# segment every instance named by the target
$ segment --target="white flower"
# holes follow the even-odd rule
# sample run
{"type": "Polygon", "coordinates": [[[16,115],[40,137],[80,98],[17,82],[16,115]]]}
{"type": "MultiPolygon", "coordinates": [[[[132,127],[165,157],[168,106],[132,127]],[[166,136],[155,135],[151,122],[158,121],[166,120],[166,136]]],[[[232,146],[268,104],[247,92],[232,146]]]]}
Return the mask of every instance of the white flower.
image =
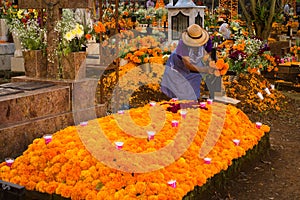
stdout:
{"type": "Polygon", "coordinates": [[[66,33],[64,37],[67,41],[70,41],[74,39],[76,35],[72,33],[74,32],[70,31],[66,33]]]}

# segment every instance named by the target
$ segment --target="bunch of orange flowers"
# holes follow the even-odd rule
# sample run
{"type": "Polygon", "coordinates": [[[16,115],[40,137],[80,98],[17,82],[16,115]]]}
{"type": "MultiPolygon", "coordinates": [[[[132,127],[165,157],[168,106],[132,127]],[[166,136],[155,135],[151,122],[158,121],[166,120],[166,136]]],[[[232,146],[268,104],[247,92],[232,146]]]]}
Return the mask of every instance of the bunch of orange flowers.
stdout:
{"type": "Polygon", "coordinates": [[[290,52],[291,52],[295,55],[300,54],[300,46],[295,45],[291,47],[290,48],[290,52]]]}
{"type": "Polygon", "coordinates": [[[101,21],[97,21],[93,26],[93,28],[96,34],[105,33],[106,32],[106,28],[105,27],[101,21]]]}
{"type": "Polygon", "coordinates": [[[225,59],[218,59],[216,63],[216,67],[217,71],[215,71],[215,75],[217,76],[224,75],[226,74],[229,68],[229,64],[228,63],[223,60],[225,59]]]}

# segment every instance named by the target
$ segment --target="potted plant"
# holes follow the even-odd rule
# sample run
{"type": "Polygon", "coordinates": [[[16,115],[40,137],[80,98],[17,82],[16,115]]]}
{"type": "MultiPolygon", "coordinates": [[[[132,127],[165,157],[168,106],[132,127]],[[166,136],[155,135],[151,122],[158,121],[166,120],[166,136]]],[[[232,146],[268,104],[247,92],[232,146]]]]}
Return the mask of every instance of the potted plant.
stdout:
{"type": "Polygon", "coordinates": [[[46,77],[46,73],[47,71],[46,67],[47,61],[45,54],[46,48],[46,37],[45,39],[46,29],[42,28],[36,19],[30,19],[26,21],[22,21],[17,18],[12,18],[9,24],[10,33],[11,32],[19,38],[20,40],[23,53],[24,61],[25,75],[29,77],[33,77],[37,78],[46,77]]]}
{"type": "Polygon", "coordinates": [[[79,21],[74,15],[73,11],[68,9],[64,9],[62,15],[62,19],[57,22],[55,29],[61,36],[59,39],[58,46],[56,50],[56,55],[58,59],[59,66],[60,78],[67,79],[76,79],[85,77],[85,69],[86,49],[88,41],[92,38],[93,31],[92,27],[79,21]]]}

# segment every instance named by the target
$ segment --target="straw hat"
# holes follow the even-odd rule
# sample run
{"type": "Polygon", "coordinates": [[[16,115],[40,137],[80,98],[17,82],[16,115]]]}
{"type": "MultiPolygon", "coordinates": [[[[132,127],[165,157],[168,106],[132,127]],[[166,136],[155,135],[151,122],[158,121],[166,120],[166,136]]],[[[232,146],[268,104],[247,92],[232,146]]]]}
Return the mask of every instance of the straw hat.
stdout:
{"type": "Polygon", "coordinates": [[[189,26],[186,31],[182,33],[182,39],[184,44],[188,46],[194,47],[198,47],[203,45],[207,42],[209,38],[209,34],[203,28],[196,24],[193,24],[189,26]]]}

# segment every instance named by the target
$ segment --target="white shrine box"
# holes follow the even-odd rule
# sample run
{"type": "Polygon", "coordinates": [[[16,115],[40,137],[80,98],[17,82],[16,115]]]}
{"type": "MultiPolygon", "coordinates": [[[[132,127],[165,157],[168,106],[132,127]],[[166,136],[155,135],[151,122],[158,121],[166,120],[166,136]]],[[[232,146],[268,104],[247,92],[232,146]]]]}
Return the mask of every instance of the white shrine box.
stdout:
{"type": "Polygon", "coordinates": [[[206,6],[199,6],[195,5],[193,1],[189,0],[179,0],[174,6],[172,1],[166,7],[168,10],[168,42],[170,43],[175,42],[179,40],[182,32],[187,29],[188,26],[193,24],[195,23],[199,25],[204,28],[204,20],[205,10],[206,6]]]}

